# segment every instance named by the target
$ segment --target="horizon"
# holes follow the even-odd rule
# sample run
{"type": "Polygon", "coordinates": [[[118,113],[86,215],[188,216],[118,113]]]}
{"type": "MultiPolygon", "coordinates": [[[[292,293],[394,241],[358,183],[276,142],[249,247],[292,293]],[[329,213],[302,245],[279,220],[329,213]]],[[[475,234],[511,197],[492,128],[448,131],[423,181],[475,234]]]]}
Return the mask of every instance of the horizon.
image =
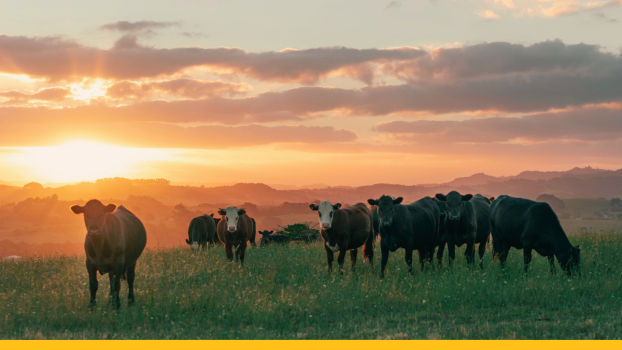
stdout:
{"type": "Polygon", "coordinates": [[[622,168],[622,40],[611,34],[622,19],[622,1],[476,1],[298,2],[185,3],[180,7],[161,0],[146,8],[137,2],[123,2],[124,17],[107,10],[108,4],[85,5],[75,0],[65,0],[52,6],[40,0],[0,6],[0,179],[7,182],[72,183],[108,177],[164,178],[176,183],[260,183],[290,186],[321,183],[330,186],[360,186],[379,182],[409,185],[443,183],[471,174],[484,173],[497,177],[511,176],[527,169],[538,171],[564,171],[575,167],[622,168]],[[31,8],[43,11],[33,18],[31,8]]]}

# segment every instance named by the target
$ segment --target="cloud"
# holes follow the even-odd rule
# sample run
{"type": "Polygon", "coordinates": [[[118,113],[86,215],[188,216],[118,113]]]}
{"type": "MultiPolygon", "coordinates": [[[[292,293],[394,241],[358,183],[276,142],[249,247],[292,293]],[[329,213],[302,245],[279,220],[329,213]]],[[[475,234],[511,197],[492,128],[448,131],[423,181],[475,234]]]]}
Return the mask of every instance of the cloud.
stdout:
{"type": "Polygon", "coordinates": [[[40,89],[39,91],[30,94],[17,91],[10,91],[0,92],[0,100],[5,99],[4,103],[26,103],[31,101],[35,101],[56,102],[62,101],[71,96],[71,92],[68,88],[55,87],[53,88],[40,89]]]}
{"type": "Polygon", "coordinates": [[[142,20],[144,21],[129,22],[131,21],[120,21],[112,23],[105,24],[100,27],[100,29],[113,31],[117,31],[127,33],[134,33],[147,31],[155,29],[161,29],[175,26],[176,27],[181,26],[181,22],[177,21],[170,22],[156,21],[148,21],[142,20]]]}
{"type": "Polygon", "coordinates": [[[622,0],[597,1],[587,0],[509,0],[486,0],[487,3],[492,3],[507,10],[512,10],[517,16],[531,16],[556,17],[593,11],[613,7],[622,6],[622,0]]]}
{"type": "Polygon", "coordinates": [[[182,32],[178,35],[184,36],[190,38],[205,38],[209,37],[209,35],[204,33],[198,32],[190,32],[184,31],[186,32],[182,32]]]}
{"type": "Polygon", "coordinates": [[[475,12],[477,15],[483,18],[490,19],[496,19],[500,18],[500,16],[490,10],[480,10],[475,12]]]}
{"type": "Polygon", "coordinates": [[[196,99],[214,96],[227,96],[231,97],[245,94],[253,89],[248,83],[234,83],[228,82],[199,80],[183,78],[165,81],[141,83],[140,82],[122,81],[114,84],[107,88],[106,96],[116,99],[141,99],[150,97],[156,94],[167,94],[180,96],[188,98],[196,99]]]}
{"type": "Polygon", "coordinates": [[[312,144],[351,142],[357,140],[357,135],[353,131],[324,126],[275,126],[271,127],[253,124],[249,125],[235,126],[212,125],[206,126],[186,127],[163,123],[124,122],[103,124],[95,124],[89,123],[65,125],[56,124],[48,125],[36,124],[25,128],[0,122],[7,133],[7,137],[0,140],[0,147],[11,146],[48,146],[64,142],[77,136],[91,140],[96,141],[131,147],[168,148],[221,149],[236,147],[246,147],[284,143],[312,144]]]}
{"type": "Polygon", "coordinates": [[[74,41],[53,37],[29,37],[0,35],[0,72],[12,74],[26,74],[31,77],[44,78],[51,80],[62,80],[81,79],[86,77],[122,80],[148,78],[171,75],[192,67],[202,66],[226,72],[243,75],[263,81],[312,84],[332,74],[340,74],[366,80],[369,84],[371,78],[369,65],[373,63],[384,63],[395,60],[409,60],[425,54],[423,50],[411,48],[373,49],[355,49],[343,47],[330,47],[301,50],[290,49],[276,52],[248,53],[238,48],[185,48],[159,49],[138,45],[135,35],[128,34],[124,36],[116,42],[113,48],[105,50],[84,46],[74,41]]]}
{"type": "Polygon", "coordinates": [[[466,120],[462,121],[434,121],[428,120],[406,121],[395,121],[377,124],[375,131],[392,134],[397,140],[419,143],[480,143],[484,144],[495,143],[530,143],[556,141],[610,141],[622,139],[622,109],[596,108],[583,108],[581,109],[555,113],[544,113],[534,114],[522,117],[496,117],[466,120]]]}
{"type": "Polygon", "coordinates": [[[592,14],[592,16],[600,20],[605,21],[611,23],[616,23],[619,21],[616,19],[612,18],[605,15],[604,12],[600,11],[601,12],[596,12],[592,14]]]}

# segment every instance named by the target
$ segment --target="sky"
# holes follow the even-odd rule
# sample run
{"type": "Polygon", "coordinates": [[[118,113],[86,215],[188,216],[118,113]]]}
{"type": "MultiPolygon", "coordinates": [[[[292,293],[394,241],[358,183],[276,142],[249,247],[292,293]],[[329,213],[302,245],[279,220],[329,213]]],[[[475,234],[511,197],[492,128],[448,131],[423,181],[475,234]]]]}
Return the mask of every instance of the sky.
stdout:
{"type": "Polygon", "coordinates": [[[103,3],[60,1],[0,2],[0,181],[53,183],[88,181],[106,177],[165,178],[175,182],[215,183],[256,182],[291,185],[317,184],[340,185],[439,183],[481,172],[497,176],[513,175],[525,170],[559,171],[585,165],[606,169],[622,169],[622,1],[540,0],[266,1],[109,1],[103,3]]]}

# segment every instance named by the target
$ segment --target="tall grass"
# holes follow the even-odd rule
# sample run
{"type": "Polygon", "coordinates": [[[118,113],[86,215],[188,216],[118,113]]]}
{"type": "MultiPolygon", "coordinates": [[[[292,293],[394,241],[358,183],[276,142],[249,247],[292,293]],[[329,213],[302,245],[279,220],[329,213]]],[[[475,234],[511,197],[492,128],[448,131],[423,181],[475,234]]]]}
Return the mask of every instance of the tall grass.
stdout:
{"type": "Polygon", "coordinates": [[[468,268],[461,248],[453,268],[435,268],[409,276],[401,249],[391,255],[384,280],[379,279],[379,244],[375,245],[376,261],[374,268],[362,263],[361,253],[356,271],[351,272],[347,255],[344,274],[327,274],[325,252],[320,244],[293,244],[288,247],[274,246],[247,250],[245,268],[226,262],[223,246],[194,254],[187,247],[158,251],[146,251],[140,259],[137,268],[135,306],[127,306],[127,284],[122,285],[123,304],[118,312],[108,303],[109,282],[107,276],[101,276],[97,307],[89,308],[88,279],[83,257],[64,257],[41,260],[28,259],[17,262],[0,262],[0,338],[128,339],[312,339],[316,338],[359,339],[530,338],[543,339],[622,338],[622,238],[618,233],[570,236],[572,244],[580,244],[582,251],[582,276],[569,278],[559,269],[556,275],[550,275],[546,258],[534,256],[528,277],[522,273],[522,251],[512,250],[505,270],[492,263],[490,251],[486,252],[484,269],[468,268]]]}

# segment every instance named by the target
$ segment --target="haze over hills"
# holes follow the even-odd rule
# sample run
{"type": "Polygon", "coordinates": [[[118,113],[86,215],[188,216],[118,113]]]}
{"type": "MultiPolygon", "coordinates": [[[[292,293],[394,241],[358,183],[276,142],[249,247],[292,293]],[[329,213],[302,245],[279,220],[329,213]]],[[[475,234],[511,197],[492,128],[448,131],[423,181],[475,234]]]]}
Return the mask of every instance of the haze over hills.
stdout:
{"type": "Polygon", "coordinates": [[[279,205],[284,202],[299,203],[326,199],[346,203],[355,203],[378,197],[384,194],[404,197],[408,201],[413,201],[427,195],[432,196],[436,193],[456,190],[462,193],[481,193],[487,196],[497,196],[503,194],[534,199],[542,193],[552,194],[560,198],[609,198],[622,196],[622,169],[614,171],[586,167],[554,172],[525,171],[515,176],[496,177],[480,173],[441,184],[410,185],[388,184],[381,183],[358,187],[313,185],[314,188],[297,188],[273,186],[257,183],[243,183],[210,187],[204,186],[174,185],[167,181],[156,184],[141,180],[133,180],[118,178],[79,183],[54,188],[49,186],[39,189],[27,190],[17,186],[0,185],[0,205],[20,201],[30,197],[46,197],[55,194],[62,200],[87,200],[91,198],[103,198],[124,199],[131,195],[150,196],[167,205],[179,203],[194,205],[205,203],[217,203],[232,205],[250,202],[260,205],[279,205]]]}

